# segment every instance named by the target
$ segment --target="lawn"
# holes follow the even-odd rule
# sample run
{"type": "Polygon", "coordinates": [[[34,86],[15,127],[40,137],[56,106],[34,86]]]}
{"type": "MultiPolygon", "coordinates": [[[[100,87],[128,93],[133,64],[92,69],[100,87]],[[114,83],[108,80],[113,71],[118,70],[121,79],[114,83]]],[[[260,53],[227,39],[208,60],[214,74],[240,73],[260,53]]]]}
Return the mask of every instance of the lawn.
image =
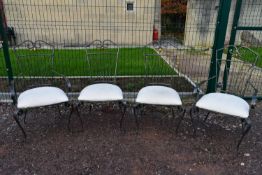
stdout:
{"type": "Polygon", "coordinates": [[[258,67],[262,67],[262,47],[258,47],[260,48],[250,48],[257,53],[259,53],[257,54],[261,57],[258,58],[257,65],[258,67]]]}
{"type": "MultiPolygon", "coordinates": [[[[255,61],[255,55],[252,53],[248,51],[241,51],[240,49],[241,54],[242,52],[242,57],[241,57],[244,61],[253,62],[255,61]]],[[[259,55],[259,58],[258,58],[256,66],[261,67],[262,67],[262,47],[252,47],[251,49],[259,55]]]]}
{"type": "MultiPolygon", "coordinates": [[[[108,52],[115,52],[115,49],[107,49],[107,52],[103,54],[96,54],[92,55],[91,53],[101,53],[100,50],[95,49],[91,49],[88,51],[90,60],[89,65],[86,57],[86,53],[85,49],[56,49],[54,59],[54,67],[56,71],[64,75],[69,76],[89,76],[114,75],[114,64],[112,55],[108,54],[108,52]],[[109,58],[111,59],[104,59],[109,58]]],[[[160,57],[155,56],[150,58],[147,65],[151,68],[149,70],[146,74],[145,69],[145,62],[144,53],[149,54],[157,54],[154,50],[149,48],[145,49],[139,48],[121,48],[119,52],[118,66],[117,71],[117,75],[143,75],[147,74],[154,75],[172,75],[176,74],[174,70],[160,57]]],[[[43,56],[50,53],[50,51],[42,49],[42,50],[33,51],[23,50],[18,51],[19,55],[28,55],[20,58],[19,65],[13,51],[14,50],[10,50],[10,54],[14,75],[19,75],[19,72],[23,72],[25,75],[42,76],[51,75],[50,66],[48,66],[49,62],[46,56],[43,56]],[[44,55],[41,57],[35,55],[37,55],[44,55]]],[[[0,67],[4,67],[4,61],[0,62],[0,67]]],[[[3,72],[0,73],[3,75],[3,72]]]]}
{"type": "MultiPolygon", "coordinates": [[[[238,49],[240,50],[238,50],[240,53],[240,57],[236,56],[236,58],[238,58],[244,61],[251,62],[249,63],[254,63],[256,62],[256,65],[256,66],[261,67],[262,67],[262,47],[250,47],[250,49],[256,53],[256,55],[245,48],[243,48],[239,47],[238,49]],[[257,56],[257,55],[258,55],[258,59],[257,56]],[[257,58],[257,63],[256,60],[257,58]]],[[[226,54],[227,54],[227,49],[225,49],[223,53],[226,54]]]]}

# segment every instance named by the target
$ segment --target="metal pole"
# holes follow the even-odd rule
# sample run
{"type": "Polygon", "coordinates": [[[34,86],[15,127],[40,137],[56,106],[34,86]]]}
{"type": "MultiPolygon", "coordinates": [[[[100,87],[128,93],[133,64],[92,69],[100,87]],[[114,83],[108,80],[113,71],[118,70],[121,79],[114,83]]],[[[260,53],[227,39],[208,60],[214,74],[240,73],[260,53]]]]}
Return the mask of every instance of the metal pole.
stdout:
{"type": "Polygon", "coordinates": [[[216,90],[216,86],[218,78],[218,77],[211,79],[211,78],[217,76],[220,70],[220,62],[217,66],[216,59],[221,60],[223,54],[223,50],[220,51],[222,52],[217,53],[215,52],[219,49],[224,47],[224,43],[225,41],[227,28],[228,24],[228,20],[230,11],[231,5],[232,0],[220,0],[219,10],[218,13],[216,29],[215,34],[214,43],[213,48],[211,61],[209,75],[209,79],[207,89],[207,93],[215,92],[216,90]]]}
{"type": "Polygon", "coordinates": [[[7,34],[6,30],[7,32],[4,22],[4,10],[2,9],[0,9],[1,10],[0,13],[0,34],[2,41],[3,51],[5,60],[7,75],[8,75],[9,83],[13,80],[13,74],[11,64],[9,51],[8,40],[7,34]]]}
{"type": "Polygon", "coordinates": [[[6,28],[7,26],[6,17],[4,11],[4,5],[3,0],[0,0],[0,9],[1,11],[0,12],[2,12],[3,18],[4,27],[6,28]]]}
{"type": "MultiPolygon", "coordinates": [[[[242,0],[237,0],[233,22],[231,33],[231,35],[229,45],[232,46],[235,44],[236,34],[237,34],[238,26],[240,15],[242,4],[242,0]]],[[[227,69],[225,69],[223,79],[223,89],[225,92],[227,88],[227,84],[229,72],[231,64],[232,54],[229,52],[233,52],[230,50],[234,49],[233,47],[229,47],[228,49],[226,65],[225,65],[227,69]]]]}

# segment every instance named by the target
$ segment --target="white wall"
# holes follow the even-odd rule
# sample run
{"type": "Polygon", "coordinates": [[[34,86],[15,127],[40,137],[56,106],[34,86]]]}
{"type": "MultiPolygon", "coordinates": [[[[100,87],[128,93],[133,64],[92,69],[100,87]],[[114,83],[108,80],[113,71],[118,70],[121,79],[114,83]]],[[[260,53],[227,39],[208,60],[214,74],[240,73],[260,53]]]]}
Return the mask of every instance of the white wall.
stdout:
{"type": "Polygon", "coordinates": [[[26,0],[4,0],[5,8],[5,12],[7,17],[8,25],[14,27],[18,35],[18,40],[22,41],[27,39],[34,40],[40,39],[45,41],[69,45],[83,44],[89,41],[97,39],[109,39],[122,44],[145,44],[151,42],[152,38],[152,31],[154,23],[155,7],[155,0],[74,0],[36,0],[32,1],[26,0]],[[126,12],[126,2],[135,2],[135,8],[134,12],[126,12]]]}

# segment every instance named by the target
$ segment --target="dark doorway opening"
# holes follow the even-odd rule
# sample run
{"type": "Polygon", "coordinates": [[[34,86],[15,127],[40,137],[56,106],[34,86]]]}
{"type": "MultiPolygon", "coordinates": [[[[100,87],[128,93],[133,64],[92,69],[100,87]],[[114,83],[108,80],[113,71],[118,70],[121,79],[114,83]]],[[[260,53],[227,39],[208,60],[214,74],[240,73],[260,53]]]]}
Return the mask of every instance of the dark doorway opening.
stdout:
{"type": "Polygon", "coordinates": [[[161,0],[161,37],[164,38],[168,38],[177,40],[179,42],[183,43],[185,30],[186,17],[187,9],[187,1],[189,0],[161,0]]]}

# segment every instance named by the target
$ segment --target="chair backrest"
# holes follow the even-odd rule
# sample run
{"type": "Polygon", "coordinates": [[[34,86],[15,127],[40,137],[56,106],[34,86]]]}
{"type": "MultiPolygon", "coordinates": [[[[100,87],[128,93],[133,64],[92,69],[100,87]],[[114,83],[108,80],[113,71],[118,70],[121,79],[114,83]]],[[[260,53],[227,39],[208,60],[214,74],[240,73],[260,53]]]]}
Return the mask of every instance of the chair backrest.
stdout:
{"type": "MultiPolygon", "coordinates": [[[[254,67],[252,70],[252,74],[250,78],[250,82],[258,91],[257,96],[262,96],[262,68],[260,67],[254,67]]],[[[254,91],[252,87],[248,87],[246,90],[246,94],[244,94],[250,96],[253,95],[254,91]]]]}
{"type": "Polygon", "coordinates": [[[233,94],[240,96],[245,96],[246,92],[247,92],[248,84],[251,78],[253,68],[255,65],[259,56],[255,52],[250,49],[246,47],[240,46],[230,46],[230,45],[223,48],[217,50],[216,53],[217,58],[216,61],[216,78],[218,83],[217,84],[217,91],[233,94]],[[218,60],[218,56],[221,55],[222,53],[222,58],[218,60]]]}
{"type": "Polygon", "coordinates": [[[144,59],[145,78],[145,84],[160,84],[170,86],[172,86],[174,78],[177,74],[174,68],[175,68],[174,61],[175,57],[175,53],[178,49],[168,41],[163,41],[159,40],[146,45],[143,49],[144,59]]]}
{"type": "Polygon", "coordinates": [[[88,74],[91,78],[94,82],[98,81],[107,82],[111,82],[116,83],[116,79],[118,63],[119,55],[119,48],[117,44],[112,41],[108,40],[100,41],[101,40],[96,40],[87,45],[86,50],[86,58],[88,74]]]}
{"type": "Polygon", "coordinates": [[[38,86],[40,86],[44,84],[51,84],[50,80],[54,75],[53,69],[54,67],[54,46],[44,41],[40,41],[40,40],[34,42],[32,41],[27,40],[19,44],[14,47],[14,53],[16,60],[16,64],[12,64],[17,67],[15,69],[14,67],[14,72],[16,79],[16,85],[19,84],[19,87],[23,89],[27,87],[38,86]]]}
{"type": "Polygon", "coordinates": [[[40,41],[40,40],[34,42],[32,41],[27,40],[19,44],[14,47],[14,53],[16,57],[16,64],[17,62],[18,70],[17,75],[20,76],[51,76],[54,62],[54,46],[44,41],[40,41]]]}

